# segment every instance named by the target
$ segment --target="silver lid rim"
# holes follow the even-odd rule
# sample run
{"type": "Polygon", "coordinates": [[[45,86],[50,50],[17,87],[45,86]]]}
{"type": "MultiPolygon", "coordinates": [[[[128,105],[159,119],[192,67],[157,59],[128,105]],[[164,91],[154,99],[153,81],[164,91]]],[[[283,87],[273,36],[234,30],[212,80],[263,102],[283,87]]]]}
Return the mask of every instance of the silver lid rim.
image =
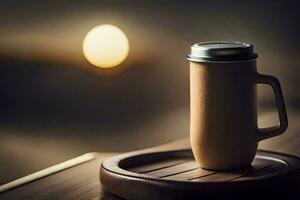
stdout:
{"type": "Polygon", "coordinates": [[[195,62],[232,62],[245,61],[256,60],[258,56],[257,54],[253,54],[253,56],[249,57],[242,58],[236,59],[238,58],[231,58],[229,57],[225,59],[219,59],[221,58],[215,59],[214,59],[207,57],[208,58],[202,57],[203,58],[195,57],[190,57],[189,54],[186,58],[187,60],[195,62]]]}
{"type": "Polygon", "coordinates": [[[193,44],[191,47],[190,52],[187,56],[187,59],[191,61],[198,62],[226,62],[239,61],[252,60],[257,58],[258,57],[256,53],[254,51],[253,45],[248,43],[238,42],[232,42],[222,41],[216,42],[212,41],[214,42],[205,42],[193,44]]]}
{"type": "Polygon", "coordinates": [[[197,60],[191,59],[187,57],[186,58],[187,60],[191,62],[200,63],[227,63],[242,62],[246,62],[255,61],[256,59],[257,58],[245,60],[236,60],[220,61],[210,61],[204,60],[206,61],[202,60],[197,60]]]}

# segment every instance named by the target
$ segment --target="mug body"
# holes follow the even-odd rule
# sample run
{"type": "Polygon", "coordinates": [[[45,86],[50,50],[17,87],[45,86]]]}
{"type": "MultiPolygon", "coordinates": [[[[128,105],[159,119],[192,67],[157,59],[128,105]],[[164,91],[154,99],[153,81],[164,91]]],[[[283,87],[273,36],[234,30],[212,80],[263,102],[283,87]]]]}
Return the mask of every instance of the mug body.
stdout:
{"type": "Polygon", "coordinates": [[[190,62],[190,102],[191,110],[190,133],[191,143],[194,155],[201,168],[210,169],[224,170],[235,169],[250,166],[254,158],[258,143],[256,138],[257,122],[256,95],[255,74],[256,76],[256,60],[237,62],[211,62],[207,63],[203,62],[190,62]]]}
{"type": "Polygon", "coordinates": [[[257,73],[256,68],[256,59],[248,59],[250,60],[209,62],[203,61],[190,61],[190,137],[193,153],[201,168],[213,170],[233,170],[250,166],[254,158],[258,144],[256,130],[257,132],[257,111],[256,102],[257,100],[255,78],[257,73]]]}

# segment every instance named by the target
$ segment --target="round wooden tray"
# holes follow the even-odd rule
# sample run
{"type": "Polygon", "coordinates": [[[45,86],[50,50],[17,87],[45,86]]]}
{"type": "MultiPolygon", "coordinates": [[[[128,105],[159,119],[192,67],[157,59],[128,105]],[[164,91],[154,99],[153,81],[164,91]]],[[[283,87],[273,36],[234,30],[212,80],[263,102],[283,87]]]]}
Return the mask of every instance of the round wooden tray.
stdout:
{"type": "Polygon", "coordinates": [[[253,162],[251,167],[235,171],[210,171],[199,168],[190,149],[184,150],[158,152],[140,151],[124,154],[107,159],[102,164],[100,170],[100,180],[104,188],[113,194],[126,199],[190,199],[228,195],[230,197],[247,195],[245,196],[265,195],[270,196],[270,194],[279,195],[277,194],[291,195],[293,191],[300,194],[298,186],[300,170],[300,159],[289,155],[259,150],[253,162]]]}

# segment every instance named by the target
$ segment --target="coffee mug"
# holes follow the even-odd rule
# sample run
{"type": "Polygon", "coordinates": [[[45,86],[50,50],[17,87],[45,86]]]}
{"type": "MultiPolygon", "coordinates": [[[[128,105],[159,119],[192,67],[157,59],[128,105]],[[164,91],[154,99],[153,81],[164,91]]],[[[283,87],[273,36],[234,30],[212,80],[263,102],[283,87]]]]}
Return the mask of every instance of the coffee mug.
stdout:
{"type": "Polygon", "coordinates": [[[239,42],[206,42],[192,45],[190,53],[187,58],[190,62],[190,107],[191,111],[190,122],[190,137],[192,150],[196,160],[201,168],[212,170],[234,170],[250,166],[255,156],[259,141],[273,137],[281,134],[287,129],[288,121],[283,97],[280,84],[277,78],[269,75],[257,74],[256,65],[257,54],[253,51],[253,45],[239,42]],[[258,128],[257,117],[257,93],[256,84],[268,84],[273,88],[275,95],[280,124],[276,127],[262,128],[258,128]]]}

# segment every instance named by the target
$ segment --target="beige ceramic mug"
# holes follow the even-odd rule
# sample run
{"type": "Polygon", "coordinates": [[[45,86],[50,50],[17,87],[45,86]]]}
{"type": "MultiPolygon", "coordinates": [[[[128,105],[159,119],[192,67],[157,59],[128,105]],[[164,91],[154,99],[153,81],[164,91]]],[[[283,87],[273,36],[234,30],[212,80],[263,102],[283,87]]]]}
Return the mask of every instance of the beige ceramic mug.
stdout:
{"type": "Polygon", "coordinates": [[[205,169],[216,170],[232,170],[250,166],[254,158],[259,141],[282,134],[287,129],[288,123],[287,116],[283,97],[278,79],[272,76],[257,73],[256,66],[256,61],[257,55],[253,50],[253,45],[244,43],[234,42],[207,42],[195,44],[191,47],[191,51],[187,58],[190,62],[190,105],[191,107],[190,136],[192,148],[195,158],[201,167],[205,169]],[[280,125],[268,128],[258,128],[257,121],[257,97],[256,84],[268,84],[274,89],[279,116],[280,125]]]}

